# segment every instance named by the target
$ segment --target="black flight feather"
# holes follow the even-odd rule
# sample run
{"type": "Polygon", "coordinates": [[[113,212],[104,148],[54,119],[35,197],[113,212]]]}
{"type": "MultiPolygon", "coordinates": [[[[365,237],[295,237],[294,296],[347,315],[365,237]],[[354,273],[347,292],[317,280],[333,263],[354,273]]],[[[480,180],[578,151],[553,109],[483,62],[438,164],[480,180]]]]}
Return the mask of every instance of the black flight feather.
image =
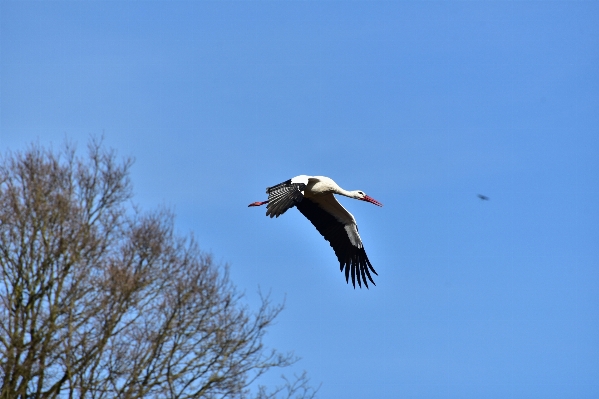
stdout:
{"type": "Polygon", "coordinates": [[[371,276],[370,271],[377,275],[367,256],[363,247],[359,248],[351,244],[350,239],[346,232],[344,224],[340,222],[333,216],[324,210],[316,203],[307,198],[302,201],[295,204],[297,208],[316,228],[323,237],[329,242],[335,253],[340,263],[340,270],[345,272],[346,282],[349,282],[350,273],[352,278],[352,283],[355,289],[355,281],[357,276],[358,284],[361,288],[361,281],[368,288],[367,276],[372,284],[376,285],[371,276]]]}
{"type": "Polygon", "coordinates": [[[267,188],[266,192],[268,195],[268,202],[266,215],[271,217],[277,217],[283,214],[289,209],[302,201],[303,197],[303,192],[305,189],[306,185],[302,183],[291,183],[291,179],[272,187],[267,188]]]}

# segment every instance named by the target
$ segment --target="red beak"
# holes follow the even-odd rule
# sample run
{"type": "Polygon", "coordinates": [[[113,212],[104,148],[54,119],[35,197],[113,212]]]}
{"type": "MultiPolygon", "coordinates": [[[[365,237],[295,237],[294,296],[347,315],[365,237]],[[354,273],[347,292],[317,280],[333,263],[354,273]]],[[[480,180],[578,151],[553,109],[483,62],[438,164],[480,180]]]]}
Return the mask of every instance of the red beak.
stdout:
{"type": "Polygon", "coordinates": [[[366,195],[362,200],[368,202],[369,202],[375,205],[382,207],[384,205],[382,204],[376,200],[366,195]]]}

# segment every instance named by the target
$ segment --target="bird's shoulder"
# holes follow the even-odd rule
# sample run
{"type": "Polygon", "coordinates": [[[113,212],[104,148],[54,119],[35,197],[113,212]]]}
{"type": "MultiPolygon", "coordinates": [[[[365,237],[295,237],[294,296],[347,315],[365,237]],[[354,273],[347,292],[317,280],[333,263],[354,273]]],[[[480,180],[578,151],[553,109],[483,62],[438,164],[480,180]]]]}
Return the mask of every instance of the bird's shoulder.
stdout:
{"type": "Polygon", "coordinates": [[[306,196],[306,200],[313,202],[317,206],[335,218],[339,222],[345,225],[354,224],[355,226],[356,222],[354,216],[344,207],[341,204],[337,199],[332,193],[327,193],[319,195],[306,196]]]}
{"type": "Polygon", "coordinates": [[[339,188],[337,184],[330,178],[323,176],[311,176],[308,181],[307,188],[306,196],[318,196],[336,192],[339,188]]]}

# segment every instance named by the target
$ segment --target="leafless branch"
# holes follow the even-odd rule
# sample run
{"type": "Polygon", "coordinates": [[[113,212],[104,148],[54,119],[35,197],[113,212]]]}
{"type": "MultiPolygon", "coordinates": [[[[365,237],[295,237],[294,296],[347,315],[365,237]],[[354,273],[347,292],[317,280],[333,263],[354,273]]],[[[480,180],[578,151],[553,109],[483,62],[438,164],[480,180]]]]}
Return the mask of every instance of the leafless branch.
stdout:
{"type": "MultiPolygon", "coordinates": [[[[246,398],[250,384],[273,367],[286,367],[295,361],[294,355],[265,350],[262,339],[283,306],[273,306],[266,295],[257,311],[248,310],[229,278],[227,268],[216,265],[210,256],[202,252],[192,237],[177,237],[173,231],[173,215],[165,209],[143,214],[129,205],[132,192],[128,174],[132,161],[117,162],[115,152],[102,150],[101,141],[91,140],[86,158],[77,157],[72,146],[67,145],[57,154],[34,145],[25,151],[4,156],[0,163],[0,399],[27,398],[246,398]]],[[[258,398],[313,398],[315,393],[304,374],[269,394],[261,387],[258,398]]]]}

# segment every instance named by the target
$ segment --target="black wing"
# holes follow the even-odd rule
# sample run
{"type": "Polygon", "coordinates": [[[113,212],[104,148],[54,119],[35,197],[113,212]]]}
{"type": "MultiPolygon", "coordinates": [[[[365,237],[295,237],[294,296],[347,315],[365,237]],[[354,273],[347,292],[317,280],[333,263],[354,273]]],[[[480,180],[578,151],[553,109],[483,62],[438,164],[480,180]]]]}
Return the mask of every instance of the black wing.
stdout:
{"type": "Polygon", "coordinates": [[[266,215],[271,217],[278,217],[284,213],[289,209],[302,201],[303,197],[303,191],[305,190],[306,184],[302,183],[292,183],[290,178],[289,180],[271,187],[267,188],[266,192],[268,195],[268,202],[266,215]]]}
{"type": "Polygon", "coordinates": [[[296,204],[298,209],[316,228],[323,237],[329,242],[335,253],[340,263],[341,272],[345,269],[346,282],[348,282],[350,273],[352,278],[352,283],[355,289],[355,279],[361,288],[361,280],[368,289],[368,283],[366,278],[375,285],[370,273],[371,270],[375,275],[378,275],[369,260],[363,247],[357,247],[352,244],[347,232],[345,224],[337,220],[334,216],[327,212],[316,203],[305,197],[304,200],[296,204]]]}

